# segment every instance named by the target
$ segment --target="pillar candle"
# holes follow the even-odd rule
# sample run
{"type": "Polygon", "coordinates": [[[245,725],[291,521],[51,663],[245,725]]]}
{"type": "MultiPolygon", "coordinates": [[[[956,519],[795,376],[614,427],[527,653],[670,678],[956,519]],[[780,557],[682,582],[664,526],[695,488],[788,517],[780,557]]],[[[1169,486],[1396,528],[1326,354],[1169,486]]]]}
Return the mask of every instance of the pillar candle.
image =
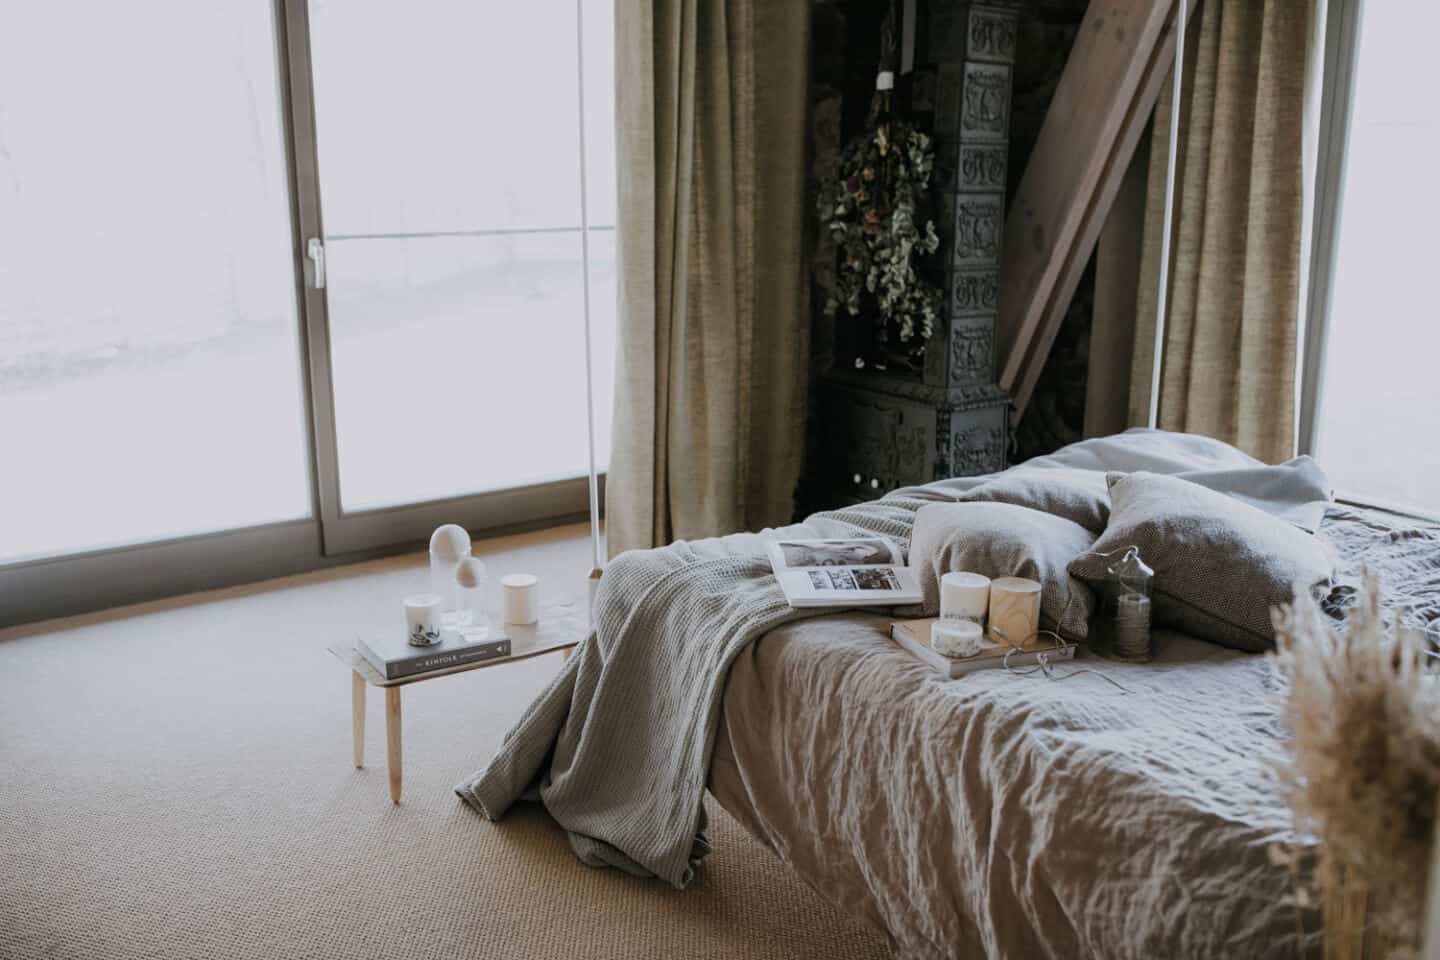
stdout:
{"type": "Polygon", "coordinates": [[[1016,577],[1004,577],[991,582],[990,617],[990,637],[993,642],[1019,647],[1031,643],[1038,635],[1041,586],[1037,581],[1016,577]]]}
{"type": "Polygon", "coordinates": [[[973,572],[948,572],[941,577],[940,615],[942,619],[961,619],[984,623],[990,600],[991,580],[987,577],[973,572]]]}
{"type": "Polygon", "coordinates": [[[431,646],[441,641],[441,597],[435,594],[426,593],[406,596],[403,601],[406,620],[407,639],[413,646],[431,646]]]}
{"type": "Polygon", "coordinates": [[[538,579],[534,574],[509,574],[501,578],[504,622],[508,624],[527,625],[537,623],[539,608],[539,592],[538,579]]]}
{"type": "Polygon", "coordinates": [[[942,619],[933,624],[931,631],[931,646],[943,656],[954,658],[972,657],[979,653],[982,646],[982,629],[979,623],[967,619],[951,620],[942,619]]]}

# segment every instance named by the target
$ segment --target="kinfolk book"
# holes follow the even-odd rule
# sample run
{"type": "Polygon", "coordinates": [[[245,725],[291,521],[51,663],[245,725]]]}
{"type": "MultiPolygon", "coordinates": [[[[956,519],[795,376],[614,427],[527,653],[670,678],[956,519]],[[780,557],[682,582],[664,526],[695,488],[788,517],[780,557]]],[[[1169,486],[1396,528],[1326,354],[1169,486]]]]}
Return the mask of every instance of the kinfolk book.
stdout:
{"type": "Polygon", "coordinates": [[[491,632],[476,641],[469,641],[462,637],[447,633],[440,643],[427,647],[420,647],[409,644],[402,632],[396,631],[394,636],[362,638],[356,640],[356,650],[387,680],[395,680],[483,660],[506,657],[511,654],[511,642],[508,637],[491,632]]]}
{"type": "Polygon", "coordinates": [[[771,541],[767,549],[775,574],[791,607],[826,607],[887,606],[922,602],[922,594],[915,573],[906,566],[903,548],[896,542],[887,538],[869,538],[771,541]]]}

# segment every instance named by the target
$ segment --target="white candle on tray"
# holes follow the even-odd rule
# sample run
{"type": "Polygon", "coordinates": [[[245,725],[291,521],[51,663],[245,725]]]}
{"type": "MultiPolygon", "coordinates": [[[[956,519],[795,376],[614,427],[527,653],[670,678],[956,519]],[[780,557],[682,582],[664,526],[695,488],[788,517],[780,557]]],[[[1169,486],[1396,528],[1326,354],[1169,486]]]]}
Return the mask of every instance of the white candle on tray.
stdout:
{"type": "Polygon", "coordinates": [[[946,620],[968,620],[977,623],[984,623],[989,604],[991,582],[988,577],[972,572],[948,572],[941,577],[940,617],[946,620]]]}
{"type": "Polygon", "coordinates": [[[972,657],[979,653],[982,647],[982,629],[979,623],[966,619],[942,620],[936,622],[931,629],[931,646],[943,656],[954,658],[972,657]]]}

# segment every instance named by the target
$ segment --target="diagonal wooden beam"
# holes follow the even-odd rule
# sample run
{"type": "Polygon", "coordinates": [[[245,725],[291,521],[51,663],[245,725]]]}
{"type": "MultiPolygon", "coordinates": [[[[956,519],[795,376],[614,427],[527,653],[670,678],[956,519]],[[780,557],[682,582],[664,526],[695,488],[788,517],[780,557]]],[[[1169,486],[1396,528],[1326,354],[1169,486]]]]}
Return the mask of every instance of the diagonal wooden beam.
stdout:
{"type": "Polygon", "coordinates": [[[1000,361],[999,383],[1011,397],[1013,418],[1017,422],[1027,406],[1060,325],[1174,59],[1175,0],[1091,0],[1021,181],[1005,227],[996,336],[1000,361]]]}

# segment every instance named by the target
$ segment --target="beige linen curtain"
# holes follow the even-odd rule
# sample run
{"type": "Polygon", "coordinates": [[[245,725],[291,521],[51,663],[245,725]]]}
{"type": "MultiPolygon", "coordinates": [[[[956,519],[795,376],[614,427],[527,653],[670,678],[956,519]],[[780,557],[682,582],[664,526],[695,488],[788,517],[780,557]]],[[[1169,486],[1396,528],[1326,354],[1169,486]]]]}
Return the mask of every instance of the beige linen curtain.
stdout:
{"type": "MultiPolygon", "coordinates": [[[[1304,192],[1302,184],[1303,108],[1312,0],[1206,0],[1191,23],[1181,104],[1170,299],[1166,325],[1159,414],[1161,428],[1203,433],[1225,440],[1268,462],[1286,459],[1294,454],[1295,383],[1304,192]]],[[[1169,126],[1174,115],[1169,82],[1156,111],[1150,158],[1129,406],[1131,424],[1147,423],[1169,126]]]]}
{"type": "Polygon", "coordinates": [[[808,339],[804,250],[805,156],[809,4],[801,0],[616,0],[619,311],[613,439],[606,494],[609,553],[788,521],[803,447],[808,339]]]}

